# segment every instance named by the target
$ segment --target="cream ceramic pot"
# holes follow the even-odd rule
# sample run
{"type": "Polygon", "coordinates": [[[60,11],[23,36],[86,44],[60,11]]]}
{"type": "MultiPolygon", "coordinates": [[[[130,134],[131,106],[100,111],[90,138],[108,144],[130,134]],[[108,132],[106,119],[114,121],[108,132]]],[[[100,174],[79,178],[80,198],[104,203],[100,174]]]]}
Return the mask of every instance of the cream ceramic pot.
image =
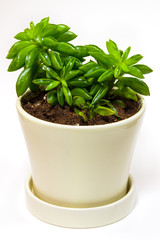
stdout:
{"type": "Polygon", "coordinates": [[[17,107],[29,154],[31,166],[31,171],[33,182],[34,192],[40,199],[58,206],[85,208],[99,206],[111,203],[120,199],[126,195],[128,180],[132,157],[134,151],[136,140],[142,121],[145,108],[145,102],[141,98],[142,106],[138,113],[128,119],[115,123],[96,126],[74,126],[55,124],[38,119],[30,115],[21,108],[21,99],[17,99],[17,107]]]}

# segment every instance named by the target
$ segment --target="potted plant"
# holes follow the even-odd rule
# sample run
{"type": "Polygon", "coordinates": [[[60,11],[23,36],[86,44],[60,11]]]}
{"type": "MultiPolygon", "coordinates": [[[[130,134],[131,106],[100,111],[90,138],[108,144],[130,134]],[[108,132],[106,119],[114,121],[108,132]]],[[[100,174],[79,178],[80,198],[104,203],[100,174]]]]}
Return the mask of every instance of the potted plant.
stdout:
{"type": "Polygon", "coordinates": [[[142,121],[145,108],[145,102],[141,95],[150,95],[149,88],[143,80],[145,74],[152,72],[151,68],[142,64],[137,64],[143,57],[139,54],[129,57],[131,47],[127,48],[124,52],[118,48],[117,44],[111,40],[106,42],[108,54],[95,45],[75,46],[69,42],[78,36],[69,31],[69,27],[62,24],[49,24],[49,18],[45,18],[35,25],[31,22],[30,27],[15,36],[18,41],[10,48],[7,58],[12,60],[7,71],[14,71],[23,68],[17,80],[16,89],[18,98],[17,107],[29,153],[32,173],[26,184],[26,198],[28,207],[33,214],[43,220],[57,225],[71,227],[90,227],[99,226],[114,222],[124,217],[132,210],[134,203],[134,182],[130,174],[130,166],[138,132],[142,121]]]}

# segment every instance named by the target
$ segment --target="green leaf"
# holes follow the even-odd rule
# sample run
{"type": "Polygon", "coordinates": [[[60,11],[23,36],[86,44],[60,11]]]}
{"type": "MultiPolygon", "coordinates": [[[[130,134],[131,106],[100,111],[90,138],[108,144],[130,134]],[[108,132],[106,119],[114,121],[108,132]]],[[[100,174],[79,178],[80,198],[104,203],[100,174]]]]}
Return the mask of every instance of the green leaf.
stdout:
{"type": "Polygon", "coordinates": [[[81,115],[81,119],[82,118],[84,122],[87,122],[87,117],[83,112],[76,108],[74,108],[75,113],[79,115],[80,117],[81,115]]]}
{"type": "Polygon", "coordinates": [[[48,54],[47,53],[43,51],[44,52],[40,52],[40,57],[43,63],[44,64],[48,66],[49,66],[53,65],[51,63],[51,61],[48,54]]]}
{"type": "Polygon", "coordinates": [[[49,23],[49,17],[45,17],[47,18],[44,18],[40,21],[42,22],[46,25],[45,26],[49,23]]]}
{"type": "Polygon", "coordinates": [[[47,66],[43,65],[42,69],[46,71],[49,75],[58,80],[60,79],[57,73],[52,69],[47,66]]]}
{"type": "Polygon", "coordinates": [[[85,73],[92,69],[93,68],[98,66],[98,64],[91,60],[89,61],[91,62],[88,62],[78,68],[85,73]]]}
{"type": "Polygon", "coordinates": [[[88,52],[86,48],[87,47],[81,46],[76,46],[76,48],[78,51],[78,52],[75,56],[78,58],[82,59],[84,57],[88,56],[88,52]]]}
{"type": "Polygon", "coordinates": [[[126,60],[125,63],[129,66],[135,64],[140,61],[143,57],[143,56],[139,54],[135,54],[137,55],[134,55],[126,60]]]}
{"type": "Polygon", "coordinates": [[[33,31],[32,33],[31,29],[27,28],[24,30],[24,32],[30,40],[33,40],[34,36],[33,31]]]}
{"type": "Polygon", "coordinates": [[[73,99],[73,105],[78,107],[82,109],[85,104],[85,99],[80,96],[74,96],[73,99]]]}
{"type": "Polygon", "coordinates": [[[43,86],[51,84],[53,81],[53,79],[44,78],[40,78],[38,79],[34,79],[32,82],[38,85],[45,85],[43,86]]]}
{"type": "Polygon", "coordinates": [[[27,47],[26,47],[19,51],[18,55],[17,56],[17,67],[18,69],[24,66],[26,57],[29,52],[35,48],[35,45],[31,45],[27,47]]]}
{"type": "Polygon", "coordinates": [[[139,64],[135,65],[132,66],[134,67],[141,71],[142,74],[147,74],[153,72],[153,70],[149,67],[145,65],[139,64]]]}
{"type": "Polygon", "coordinates": [[[79,70],[75,70],[67,72],[65,76],[65,80],[67,81],[73,78],[79,74],[79,70]]]}
{"type": "Polygon", "coordinates": [[[79,87],[82,88],[90,86],[92,83],[91,84],[88,80],[84,79],[86,78],[82,76],[82,77],[75,78],[69,81],[68,82],[69,86],[75,87],[79,87]]]}
{"type": "Polygon", "coordinates": [[[131,48],[132,47],[128,47],[122,55],[122,61],[125,61],[127,58],[130,52],[131,48]]]}
{"type": "Polygon", "coordinates": [[[65,73],[67,73],[71,71],[75,63],[75,58],[72,57],[68,62],[65,69],[65,73]]]}
{"type": "Polygon", "coordinates": [[[54,24],[48,24],[44,29],[41,34],[41,37],[54,36],[55,32],[56,34],[57,28],[58,26],[54,24]]]}
{"type": "Polygon", "coordinates": [[[104,53],[104,51],[102,49],[95,45],[85,45],[85,49],[86,48],[88,52],[100,52],[104,53]]]}
{"type": "Polygon", "coordinates": [[[52,66],[57,70],[61,70],[63,66],[63,64],[60,57],[60,54],[57,52],[51,50],[50,49],[49,54],[52,64],[52,66]]]}
{"type": "Polygon", "coordinates": [[[58,24],[57,27],[56,32],[54,34],[55,38],[57,38],[61,35],[66,32],[71,28],[66,25],[62,24],[58,24]]]}
{"type": "Polygon", "coordinates": [[[63,91],[65,98],[65,99],[69,106],[72,106],[72,95],[68,87],[64,87],[63,85],[63,91]]]}
{"type": "Polygon", "coordinates": [[[94,109],[94,112],[102,116],[108,116],[116,114],[115,113],[115,111],[113,109],[101,106],[98,106],[98,107],[94,109]]]}
{"type": "Polygon", "coordinates": [[[26,68],[28,69],[24,69],[19,76],[16,83],[16,89],[17,95],[18,97],[24,94],[30,85],[30,84],[32,80],[32,68],[26,68]]]}
{"type": "Polygon", "coordinates": [[[114,70],[114,77],[117,78],[118,78],[121,73],[121,67],[120,66],[116,66],[116,68],[114,70]]]}
{"type": "Polygon", "coordinates": [[[64,42],[59,42],[57,48],[56,48],[59,52],[64,53],[70,55],[74,55],[79,52],[78,51],[73,45],[72,45],[68,43],[64,42]]]}
{"type": "Polygon", "coordinates": [[[93,105],[105,96],[108,90],[108,86],[102,86],[98,91],[92,100],[91,104],[93,105]]]}
{"type": "Polygon", "coordinates": [[[28,46],[33,44],[33,42],[27,41],[19,41],[15,43],[10,49],[8,54],[6,58],[8,59],[12,59],[13,58],[17,55],[20,50],[28,46]]]}
{"type": "Polygon", "coordinates": [[[97,78],[101,76],[106,70],[105,68],[98,66],[96,67],[95,67],[90,70],[86,73],[83,75],[86,77],[93,78],[91,77],[96,78],[97,78]]]}
{"type": "Polygon", "coordinates": [[[9,73],[10,72],[18,70],[18,69],[22,67],[17,68],[17,61],[18,57],[16,56],[11,62],[8,68],[9,73]]]}
{"type": "Polygon", "coordinates": [[[51,91],[49,91],[47,95],[47,101],[49,104],[53,106],[57,105],[58,102],[57,97],[57,91],[55,90],[51,91]]]}
{"type": "Polygon", "coordinates": [[[35,48],[32,50],[26,55],[25,64],[27,68],[32,66],[36,61],[38,57],[40,52],[39,48],[35,48]]]}
{"type": "Polygon", "coordinates": [[[128,73],[130,71],[127,65],[125,64],[127,63],[122,62],[120,65],[121,69],[124,73],[128,73]]]}
{"type": "Polygon", "coordinates": [[[49,37],[45,37],[42,39],[43,45],[54,50],[55,50],[55,49],[58,45],[58,44],[57,40],[53,37],[51,36],[47,36],[49,37]]]}
{"type": "Polygon", "coordinates": [[[98,82],[103,82],[109,80],[113,78],[113,70],[112,69],[108,69],[110,70],[106,70],[98,79],[98,82]]]}
{"type": "Polygon", "coordinates": [[[33,33],[35,30],[35,26],[32,20],[30,23],[30,28],[33,33]]]}
{"type": "Polygon", "coordinates": [[[115,58],[120,59],[121,56],[117,46],[116,43],[111,40],[110,40],[106,42],[106,46],[109,53],[111,55],[115,56],[115,58]]]}
{"type": "Polygon", "coordinates": [[[34,37],[33,39],[38,46],[41,46],[42,44],[42,38],[39,36],[34,37]]]}
{"type": "Polygon", "coordinates": [[[26,35],[26,33],[25,32],[21,32],[14,36],[15,39],[23,41],[27,41],[31,39],[26,35]]]}
{"type": "Polygon", "coordinates": [[[75,88],[71,90],[72,97],[73,96],[79,96],[83,98],[87,101],[91,100],[92,98],[92,97],[89,93],[85,88],[75,88]]]}
{"type": "Polygon", "coordinates": [[[64,96],[63,89],[60,85],[57,90],[57,95],[58,103],[62,106],[64,106],[64,96]]]}
{"type": "Polygon", "coordinates": [[[27,55],[29,51],[31,51],[34,47],[35,49],[35,45],[31,45],[27,47],[22,49],[23,50],[20,50],[16,57],[13,59],[9,66],[8,70],[9,72],[18,70],[19,69],[24,66],[25,62],[26,55],[27,55]]]}
{"type": "Polygon", "coordinates": [[[47,24],[48,24],[49,18],[46,18],[42,20],[38,23],[36,25],[34,29],[34,32],[36,36],[39,35],[41,35],[47,24]]]}
{"type": "Polygon", "coordinates": [[[102,52],[89,52],[89,54],[93,57],[99,62],[107,66],[107,67],[111,67],[116,64],[117,64],[117,62],[116,58],[112,55],[108,55],[102,52]]]}
{"type": "Polygon", "coordinates": [[[76,38],[77,36],[75,33],[68,31],[62,34],[58,37],[57,38],[58,41],[61,42],[68,42],[76,38]]]}
{"type": "Polygon", "coordinates": [[[96,83],[92,85],[90,90],[90,94],[93,96],[101,89],[102,85],[100,83],[96,83]]]}
{"type": "Polygon", "coordinates": [[[47,86],[45,90],[48,91],[53,89],[57,87],[60,83],[59,81],[54,81],[52,82],[47,86]]]}
{"type": "Polygon", "coordinates": [[[137,95],[136,92],[129,88],[128,87],[124,87],[124,88],[120,90],[120,89],[115,90],[111,93],[115,96],[117,96],[122,97],[126,99],[130,99],[134,101],[138,101],[137,95]]]}
{"type": "Polygon", "coordinates": [[[144,79],[144,77],[140,70],[138,68],[131,66],[129,66],[129,71],[130,69],[129,74],[134,76],[140,78],[144,79]]]}
{"type": "Polygon", "coordinates": [[[121,81],[122,81],[125,86],[130,88],[136,92],[140,94],[145,95],[145,96],[150,95],[150,92],[148,87],[146,83],[141,80],[136,78],[126,77],[122,77],[118,79],[121,81]]]}
{"type": "Polygon", "coordinates": [[[118,106],[119,107],[123,109],[127,106],[125,105],[124,101],[120,100],[119,101],[118,99],[113,102],[116,103],[118,106]]]}

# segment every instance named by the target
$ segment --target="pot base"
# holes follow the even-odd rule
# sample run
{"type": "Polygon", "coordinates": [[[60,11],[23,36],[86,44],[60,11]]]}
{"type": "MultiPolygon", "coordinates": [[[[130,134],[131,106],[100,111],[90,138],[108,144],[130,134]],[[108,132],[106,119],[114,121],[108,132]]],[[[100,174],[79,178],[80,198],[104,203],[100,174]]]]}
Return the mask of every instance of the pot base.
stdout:
{"type": "Polygon", "coordinates": [[[129,176],[128,185],[128,189],[127,193],[124,197],[117,201],[110,204],[105,205],[97,207],[85,208],[70,208],[59,206],[54,205],[41,200],[34,194],[33,187],[32,177],[30,176],[26,180],[25,188],[26,204],[28,209],[34,216],[43,221],[51,224],[63,227],[76,228],[88,228],[104,226],[115,222],[120,220],[128,215],[132,210],[135,204],[135,184],[132,176],[129,176]]]}

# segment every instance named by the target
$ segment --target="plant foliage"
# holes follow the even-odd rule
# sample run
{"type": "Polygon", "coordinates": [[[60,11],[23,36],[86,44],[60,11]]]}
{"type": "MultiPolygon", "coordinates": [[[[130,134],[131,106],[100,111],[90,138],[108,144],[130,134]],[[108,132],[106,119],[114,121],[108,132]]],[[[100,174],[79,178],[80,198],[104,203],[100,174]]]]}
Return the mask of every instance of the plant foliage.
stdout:
{"type": "Polygon", "coordinates": [[[26,28],[23,32],[18,33],[15,37],[18,41],[12,46],[8,53],[7,58],[12,60],[7,71],[15,71],[21,68],[23,69],[17,80],[16,87],[17,96],[23,95],[27,90],[36,91],[43,88],[47,93],[47,102],[52,105],[60,104],[63,107],[65,103],[72,107],[77,114],[79,114],[86,122],[86,116],[83,110],[86,110],[91,119],[97,114],[104,116],[114,115],[118,116],[117,112],[109,100],[116,99],[117,103],[122,107],[124,104],[121,98],[130,99],[134,101],[138,101],[137,93],[146,96],[151,94],[147,85],[143,80],[145,74],[151,73],[152,69],[145,65],[141,64],[137,64],[143,57],[139,54],[129,56],[132,47],[128,47],[124,52],[118,48],[117,44],[111,40],[106,42],[107,53],[95,45],[75,46],[69,42],[78,36],[74,33],[69,31],[69,27],[63,24],[53,24],[49,23],[49,18],[45,18],[35,25],[32,21],[30,24],[30,28],[26,28]],[[94,60],[87,61],[88,57],[92,57],[94,60]]]}

